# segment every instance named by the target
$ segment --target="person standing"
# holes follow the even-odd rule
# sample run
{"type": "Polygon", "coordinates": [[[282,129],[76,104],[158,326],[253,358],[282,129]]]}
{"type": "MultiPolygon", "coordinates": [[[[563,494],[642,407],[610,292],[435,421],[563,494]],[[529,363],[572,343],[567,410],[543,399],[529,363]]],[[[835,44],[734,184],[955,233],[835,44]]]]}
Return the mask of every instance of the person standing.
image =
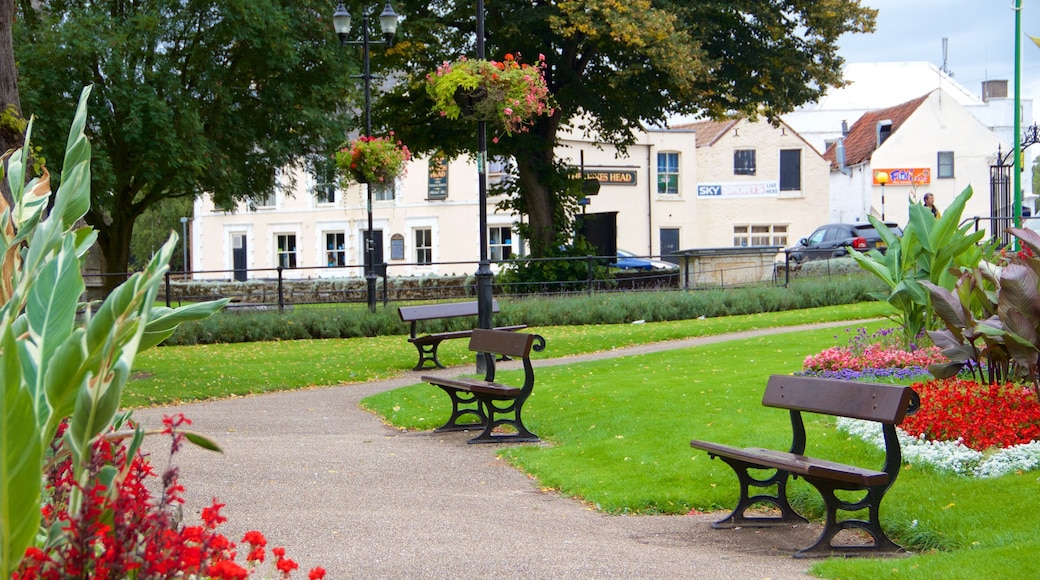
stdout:
{"type": "Polygon", "coordinates": [[[930,209],[936,219],[940,218],[941,215],[937,208],[934,204],[934,194],[929,192],[924,195],[922,203],[925,207],[930,209]]]}

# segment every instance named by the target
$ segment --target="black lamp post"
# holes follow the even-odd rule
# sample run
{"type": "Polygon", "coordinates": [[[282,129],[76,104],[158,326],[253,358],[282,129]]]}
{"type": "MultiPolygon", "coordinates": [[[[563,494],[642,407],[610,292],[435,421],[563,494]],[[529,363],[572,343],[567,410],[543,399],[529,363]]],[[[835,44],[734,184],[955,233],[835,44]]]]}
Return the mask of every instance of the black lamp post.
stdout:
{"type": "MultiPolygon", "coordinates": [[[[370,138],[372,134],[371,111],[371,84],[372,76],[370,70],[370,44],[383,44],[390,45],[396,32],[399,18],[388,0],[379,18],[383,40],[370,40],[369,15],[375,7],[362,11],[362,39],[358,41],[346,40],[350,30],[351,16],[341,1],[333,14],[333,24],[341,46],[352,45],[361,45],[363,52],[363,73],[355,77],[364,79],[365,136],[370,138]]],[[[367,183],[367,230],[365,244],[365,276],[367,284],[367,297],[369,312],[376,312],[376,276],[374,268],[373,223],[372,207],[373,203],[372,184],[367,183]]]]}
{"type": "MultiPolygon", "coordinates": [[[[492,282],[493,276],[488,258],[487,205],[487,152],[486,121],[480,120],[477,125],[478,150],[477,154],[478,174],[479,236],[480,247],[478,268],[475,275],[477,285],[478,327],[484,329],[492,329],[492,282]]],[[[484,0],[477,0],[476,27],[476,59],[485,59],[484,27],[484,0]]],[[[476,363],[478,372],[484,371],[484,360],[478,355],[476,363]]]]}

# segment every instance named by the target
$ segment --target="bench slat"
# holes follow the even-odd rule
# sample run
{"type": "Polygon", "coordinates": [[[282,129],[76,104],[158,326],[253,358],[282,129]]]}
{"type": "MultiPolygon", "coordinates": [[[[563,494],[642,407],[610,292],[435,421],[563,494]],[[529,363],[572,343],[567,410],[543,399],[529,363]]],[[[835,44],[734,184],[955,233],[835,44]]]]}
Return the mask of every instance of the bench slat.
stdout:
{"type": "Polygon", "coordinates": [[[865,383],[808,377],[800,377],[784,375],[771,375],[762,402],[766,406],[860,419],[892,424],[901,423],[910,404],[912,391],[909,387],[871,383],[865,383]]]}
{"type": "MultiPolygon", "coordinates": [[[[414,306],[404,306],[398,308],[401,320],[407,322],[436,319],[478,315],[478,303],[473,301],[414,306]]],[[[500,312],[497,300],[492,300],[492,313],[500,312]]]]}
{"type": "Polygon", "coordinates": [[[889,482],[889,475],[883,472],[791,453],[762,448],[740,448],[704,441],[692,440],[690,446],[705,451],[711,455],[727,457],[770,468],[781,469],[798,475],[823,477],[864,486],[880,485],[889,482]]]}
{"type": "Polygon", "coordinates": [[[504,332],[496,330],[474,329],[469,345],[469,350],[476,352],[484,352],[515,357],[525,358],[529,356],[536,335],[528,333],[504,332]]]}
{"type": "Polygon", "coordinates": [[[421,379],[435,385],[441,385],[473,392],[478,392],[513,397],[519,396],[521,392],[520,388],[474,379],[458,378],[444,378],[428,376],[423,376],[421,379]]]}

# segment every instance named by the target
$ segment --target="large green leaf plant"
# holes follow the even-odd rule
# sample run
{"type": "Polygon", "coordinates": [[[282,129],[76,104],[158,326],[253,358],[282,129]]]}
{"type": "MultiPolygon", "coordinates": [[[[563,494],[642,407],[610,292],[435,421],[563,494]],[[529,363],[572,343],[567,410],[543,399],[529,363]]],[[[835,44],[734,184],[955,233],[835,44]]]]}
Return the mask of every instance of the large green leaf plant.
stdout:
{"type": "MultiPolygon", "coordinates": [[[[3,384],[0,414],[0,577],[8,578],[39,533],[44,452],[64,418],[70,421],[61,444],[72,456],[77,478],[84,479],[92,441],[120,419],[120,400],[137,352],[159,344],[182,322],[205,318],[220,309],[226,301],[216,301],[174,309],[153,306],[177,238],[173,234],[145,268],[115,289],[100,305],[80,302],[85,286],[81,272],[84,256],[98,238],[92,228],[77,225],[89,209],[91,146],[84,133],[90,87],[82,91],[67,143],[59,189],[52,195],[47,170],[29,180],[28,154],[33,122],[29,122],[23,147],[4,154],[8,169],[6,177],[12,193],[11,200],[0,200],[0,378],[3,384]]],[[[74,509],[81,497],[70,500],[74,509]]]]}
{"type": "Polygon", "coordinates": [[[1025,381],[1031,385],[1036,395],[1040,399],[1040,234],[1030,229],[1009,228],[1009,233],[1016,237],[1023,249],[1017,252],[1004,251],[1001,263],[964,271],[954,293],[934,285],[927,286],[938,314],[947,328],[929,333],[935,343],[940,346],[950,362],[928,368],[938,379],[952,376],[965,367],[981,374],[984,368],[989,383],[1000,383],[1011,380],[1025,381]]]}
{"type": "Polygon", "coordinates": [[[889,287],[888,294],[878,293],[875,298],[889,303],[897,311],[893,318],[901,325],[905,347],[909,348],[927,327],[931,318],[931,307],[928,290],[920,283],[925,280],[945,289],[953,289],[961,268],[975,268],[982,259],[983,250],[978,243],[986,236],[984,231],[971,232],[971,224],[959,225],[965,205],[972,195],[972,189],[969,185],[937,220],[925,206],[911,203],[909,207],[909,223],[900,237],[873,215],[868,218],[887,245],[885,254],[873,249],[865,253],[851,252],[851,256],[861,267],[884,281],[889,287]]]}

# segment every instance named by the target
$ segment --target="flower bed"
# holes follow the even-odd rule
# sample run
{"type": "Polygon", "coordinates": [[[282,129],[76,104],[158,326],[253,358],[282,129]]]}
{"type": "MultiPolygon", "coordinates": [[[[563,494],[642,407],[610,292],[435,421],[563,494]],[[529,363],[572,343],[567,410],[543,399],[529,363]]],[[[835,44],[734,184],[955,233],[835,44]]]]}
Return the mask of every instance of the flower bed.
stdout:
{"type": "MultiPolygon", "coordinates": [[[[28,548],[19,568],[12,576],[13,580],[80,578],[206,578],[216,580],[246,579],[260,572],[266,557],[267,539],[258,531],[247,532],[242,541],[245,564],[236,563],[236,545],[216,530],[227,519],[219,513],[224,506],[215,500],[201,512],[202,525],[183,526],[178,515],[184,489],[179,483],[175,466],[162,473],[161,495],[157,499],[150,494],[147,480],[157,475],[147,458],[139,451],[130,455],[124,438],[98,438],[92,449],[87,485],[77,484],[68,452],[46,472],[41,530],[49,530],[53,536],[42,548],[34,546],[28,548]],[[74,503],[81,503],[78,511],[71,508],[74,503]],[[82,502],[73,500],[81,492],[82,502]]],[[[186,435],[180,429],[191,422],[180,415],[164,418],[165,434],[172,436],[171,455],[179,449],[186,435]]],[[[279,578],[289,578],[299,565],[286,557],[284,548],[275,546],[273,567],[279,578]]],[[[61,458],[63,425],[52,445],[51,453],[61,458]]],[[[309,571],[308,578],[314,580],[324,578],[325,570],[317,566],[309,571]]]]}
{"type": "MultiPolygon", "coordinates": [[[[927,463],[940,469],[967,476],[988,477],[1040,468],[1040,406],[1031,390],[1017,385],[980,385],[973,381],[957,378],[938,380],[923,378],[912,385],[921,398],[921,407],[915,415],[908,416],[898,430],[905,461],[927,463]]],[[[862,330],[849,341],[849,346],[831,348],[806,358],[802,374],[850,380],[873,380],[891,378],[906,381],[929,376],[927,365],[946,362],[936,346],[907,352],[884,344],[885,330],[869,338],[862,330]],[[871,338],[881,338],[881,344],[868,344],[871,338]]],[[[839,428],[885,448],[879,424],[849,419],[838,419],[839,428]]]]}

